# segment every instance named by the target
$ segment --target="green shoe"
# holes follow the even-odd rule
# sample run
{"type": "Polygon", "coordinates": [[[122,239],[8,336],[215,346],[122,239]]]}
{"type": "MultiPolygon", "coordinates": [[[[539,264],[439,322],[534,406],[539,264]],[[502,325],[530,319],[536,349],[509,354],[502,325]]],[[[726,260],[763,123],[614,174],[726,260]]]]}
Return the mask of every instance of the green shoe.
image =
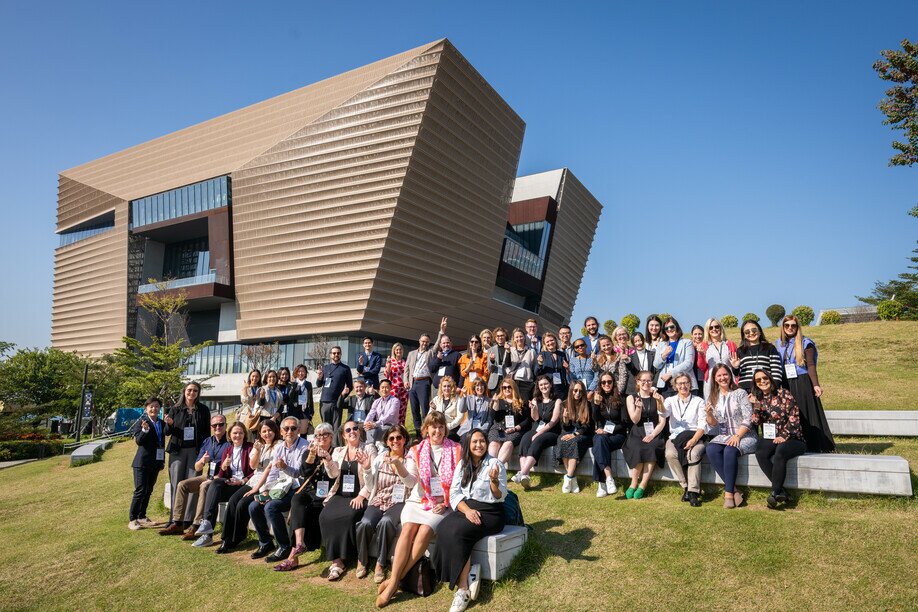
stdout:
{"type": "Polygon", "coordinates": [[[633,497],[635,499],[640,499],[644,496],[645,490],[645,489],[638,487],[635,491],[633,497]]]}
{"type": "Polygon", "coordinates": [[[634,497],[635,493],[635,489],[634,487],[630,487],[626,490],[625,495],[626,499],[631,499],[634,497]]]}

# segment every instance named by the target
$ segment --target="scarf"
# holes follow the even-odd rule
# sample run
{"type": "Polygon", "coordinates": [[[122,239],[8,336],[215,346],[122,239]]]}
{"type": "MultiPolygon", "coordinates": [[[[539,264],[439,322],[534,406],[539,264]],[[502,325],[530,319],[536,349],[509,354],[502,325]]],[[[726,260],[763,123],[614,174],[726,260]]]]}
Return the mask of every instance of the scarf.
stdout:
{"type": "MultiPolygon", "coordinates": [[[[424,439],[421,444],[414,446],[415,459],[419,475],[419,481],[424,495],[421,501],[422,508],[429,511],[434,507],[436,498],[432,497],[430,487],[432,455],[429,439],[424,439]]],[[[446,437],[443,441],[441,459],[438,473],[444,493],[444,503],[449,506],[450,485],[452,481],[454,469],[460,458],[461,446],[446,437]]]]}

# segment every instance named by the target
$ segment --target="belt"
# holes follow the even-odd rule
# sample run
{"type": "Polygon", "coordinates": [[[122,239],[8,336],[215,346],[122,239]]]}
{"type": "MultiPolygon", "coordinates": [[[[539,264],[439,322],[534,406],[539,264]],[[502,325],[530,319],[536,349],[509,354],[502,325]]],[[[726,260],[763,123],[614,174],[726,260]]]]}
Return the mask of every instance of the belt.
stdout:
{"type": "Polygon", "coordinates": [[[428,380],[431,380],[431,377],[429,376],[425,377],[417,377],[413,378],[413,382],[428,380]]]}

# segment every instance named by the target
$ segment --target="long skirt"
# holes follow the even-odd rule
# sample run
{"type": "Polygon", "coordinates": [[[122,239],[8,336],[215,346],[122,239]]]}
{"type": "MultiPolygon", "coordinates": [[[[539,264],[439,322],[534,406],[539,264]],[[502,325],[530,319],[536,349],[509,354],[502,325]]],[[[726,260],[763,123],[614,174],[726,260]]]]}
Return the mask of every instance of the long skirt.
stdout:
{"type": "Polygon", "coordinates": [[[357,558],[356,525],[362,518],[366,508],[365,500],[363,506],[356,510],[350,506],[351,498],[336,494],[325,506],[318,518],[322,536],[322,542],[326,551],[326,559],[330,561],[341,559],[348,561],[357,558]]]}
{"type": "Polygon", "coordinates": [[[801,425],[807,448],[807,452],[820,453],[834,452],[835,448],[835,442],[829,427],[825,413],[820,400],[815,394],[812,382],[808,375],[804,374],[788,381],[788,387],[796,402],[800,413],[801,425]]]}
{"type": "Polygon", "coordinates": [[[471,508],[480,512],[480,525],[472,524],[462,512],[453,512],[447,515],[436,528],[437,540],[432,559],[432,564],[439,581],[449,583],[450,588],[454,588],[465,565],[468,561],[475,543],[483,537],[500,533],[505,525],[505,517],[502,502],[491,504],[467,498],[464,502],[471,508]]]}

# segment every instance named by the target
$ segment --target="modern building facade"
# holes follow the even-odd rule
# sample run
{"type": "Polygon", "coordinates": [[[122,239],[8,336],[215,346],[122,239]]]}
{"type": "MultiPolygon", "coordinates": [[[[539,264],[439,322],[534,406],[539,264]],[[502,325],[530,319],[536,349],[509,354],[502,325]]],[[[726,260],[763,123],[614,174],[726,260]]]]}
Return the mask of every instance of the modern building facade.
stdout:
{"type": "Polygon", "coordinates": [[[138,295],[162,289],[161,280],[167,289],[184,290],[190,303],[187,333],[191,341],[213,340],[192,368],[194,374],[229,373],[246,369],[239,353],[245,344],[279,341],[284,364],[306,363],[317,336],[344,345],[347,360],[364,333],[379,338],[382,351],[397,339],[415,340],[422,330],[435,331],[442,316],[448,316],[451,333],[462,338],[491,325],[517,326],[531,316],[553,329],[570,317],[602,206],[567,169],[516,179],[525,125],[519,116],[445,38],[60,173],[51,343],[58,348],[99,355],[116,349],[124,335],[143,338],[145,313],[137,305],[138,295]]]}

